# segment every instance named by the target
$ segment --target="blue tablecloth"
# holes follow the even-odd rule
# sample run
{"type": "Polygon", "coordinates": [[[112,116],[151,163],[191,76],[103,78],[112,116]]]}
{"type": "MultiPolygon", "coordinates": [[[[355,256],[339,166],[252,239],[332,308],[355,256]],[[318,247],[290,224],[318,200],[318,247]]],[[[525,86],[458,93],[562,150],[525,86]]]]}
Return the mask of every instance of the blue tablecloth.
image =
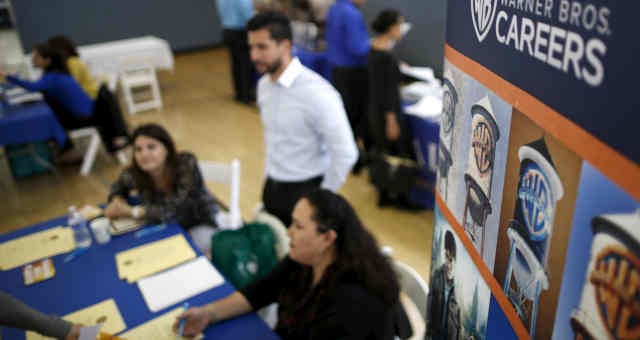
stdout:
{"type": "Polygon", "coordinates": [[[437,164],[437,154],[439,138],[439,122],[429,120],[419,117],[413,115],[407,114],[408,119],[414,139],[415,152],[420,166],[420,178],[429,185],[427,189],[421,188],[416,188],[410,192],[410,199],[414,202],[425,208],[433,209],[435,199],[435,192],[437,164]]]}
{"type": "Polygon", "coordinates": [[[66,140],[66,135],[64,130],[48,105],[44,102],[39,102],[14,105],[7,105],[6,102],[0,102],[2,106],[2,115],[0,115],[0,145],[5,145],[44,141],[54,139],[61,147],[66,140]]]}
{"type": "MultiPolygon", "coordinates": [[[[150,312],[136,284],[129,284],[124,280],[118,279],[115,257],[116,253],[136,246],[168,237],[177,234],[184,233],[180,227],[175,224],[160,232],[138,239],[131,233],[115,237],[107,244],[101,245],[94,242],[88,251],[69,263],[62,263],[66,254],[52,257],[57,272],[53,278],[27,287],[23,282],[22,267],[7,271],[0,272],[0,289],[45,313],[54,314],[62,316],[111,298],[115,301],[129,330],[135,327],[182,305],[182,302],[155,313],[150,312]]],[[[241,317],[216,324],[208,328],[205,333],[205,339],[279,339],[256,314],[252,313],[241,317]]],[[[234,288],[226,281],[223,285],[212,289],[188,300],[191,306],[199,306],[224,297],[234,292],[234,288]]],[[[32,233],[65,224],[67,218],[59,218],[41,224],[19,230],[8,234],[0,235],[0,243],[32,233]]],[[[25,339],[25,332],[21,330],[2,328],[2,339],[25,339]]],[[[185,234],[192,247],[201,255],[190,238],[185,234]]]]}
{"type": "Polygon", "coordinates": [[[297,57],[303,65],[309,68],[324,77],[326,80],[331,81],[331,67],[329,63],[325,52],[312,52],[302,47],[298,46],[294,46],[292,53],[292,55],[297,57]]]}

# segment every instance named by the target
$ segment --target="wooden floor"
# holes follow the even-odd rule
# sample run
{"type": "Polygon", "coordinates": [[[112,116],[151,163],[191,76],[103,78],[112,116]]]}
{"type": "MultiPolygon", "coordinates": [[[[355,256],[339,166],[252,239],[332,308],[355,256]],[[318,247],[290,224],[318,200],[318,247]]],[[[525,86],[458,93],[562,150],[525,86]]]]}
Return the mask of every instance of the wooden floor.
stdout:
{"type": "MultiPolygon", "coordinates": [[[[261,196],[264,154],[262,128],[257,107],[239,104],[232,100],[231,82],[226,49],[213,49],[176,56],[174,73],[160,72],[160,77],[164,106],[163,111],[150,111],[126,116],[132,127],[148,122],[155,122],[165,126],[175,139],[178,149],[193,151],[200,160],[231,161],[234,157],[240,160],[242,169],[240,199],[242,212],[245,219],[249,219],[261,196]]],[[[80,177],[78,167],[59,167],[59,177],[49,174],[18,180],[12,179],[4,158],[0,159],[0,191],[4,200],[0,207],[0,234],[44,221],[65,214],[69,205],[99,204],[106,200],[110,184],[118,175],[123,168],[105,153],[98,156],[93,172],[87,177],[80,177]]],[[[401,211],[391,208],[379,209],[376,205],[376,195],[365,174],[350,176],[340,191],[352,204],[365,224],[376,236],[380,244],[392,246],[394,258],[407,263],[416,269],[425,280],[429,269],[434,216],[431,211],[415,213],[401,211]]],[[[212,192],[223,201],[228,201],[228,190],[222,186],[210,185],[212,192]]]]}

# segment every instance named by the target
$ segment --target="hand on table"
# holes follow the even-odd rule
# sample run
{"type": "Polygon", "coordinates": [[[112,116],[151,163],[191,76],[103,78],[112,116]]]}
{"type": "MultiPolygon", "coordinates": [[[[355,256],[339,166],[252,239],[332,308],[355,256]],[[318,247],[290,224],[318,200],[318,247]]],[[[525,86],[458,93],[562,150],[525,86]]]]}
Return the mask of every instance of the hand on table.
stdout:
{"type": "Polygon", "coordinates": [[[77,324],[73,324],[72,327],[66,336],[65,336],[64,340],[78,340],[80,335],[80,330],[82,326],[82,325],[77,324]]]}
{"type": "Polygon", "coordinates": [[[132,208],[121,196],[115,196],[106,208],[105,211],[105,216],[111,219],[114,219],[122,217],[128,217],[132,216],[132,208]]]}
{"type": "Polygon", "coordinates": [[[204,307],[194,307],[189,309],[176,318],[173,328],[174,332],[178,333],[179,329],[180,323],[185,318],[185,322],[183,332],[183,337],[194,337],[203,331],[207,328],[211,321],[211,314],[207,308],[203,306],[204,307]]]}

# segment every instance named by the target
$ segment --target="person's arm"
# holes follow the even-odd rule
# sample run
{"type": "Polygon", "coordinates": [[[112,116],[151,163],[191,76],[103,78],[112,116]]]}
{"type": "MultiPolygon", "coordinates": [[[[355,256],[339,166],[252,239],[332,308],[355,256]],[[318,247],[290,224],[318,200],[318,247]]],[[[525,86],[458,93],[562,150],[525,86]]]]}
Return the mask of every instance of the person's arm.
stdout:
{"type": "MultiPolygon", "coordinates": [[[[264,157],[264,164],[263,175],[264,177],[263,180],[265,184],[268,177],[268,167],[270,163],[271,159],[270,152],[268,152],[268,140],[269,136],[263,125],[263,135],[264,157]]],[[[260,95],[265,91],[265,87],[266,75],[261,77],[258,81],[257,88],[257,103],[259,111],[263,110],[260,106],[260,95]]]]}
{"type": "Polygon", "coordinates": [[[185,322],[183,332],[183,336],[188,337],[193,337],[205,330],[210,325],[220,321],[228,319],[248,313],[252,310],[250,305],[244,296],[238,292],[234,293],[222,299],[200,307],[190,308],[179,316],[174,323],[173,330],[177,333],[181,322],[184,318],[185,322]]]}
{"type": "Polygon", "coordinates": [[[345,21],[347,47],[351,53],[357,56],[365,56],[370,50],[370,43],[366,26],[364,19],[361,13],[357,12],[349,12],[349,14],[345,16],[346,22],[345,21]]]}
{"type": "Polygon", "coordinates": [[[134,185],[133,168],[126,168],[121,174],[115,182],[111,186],[110,192],[107,201],[108,203],[104,211],[105,216],[112,219],[131,216],[131,207],[127,204],[127,200],[129,197],[129,192],[136,187],[134,185]]]}
{"type": "Polygon", "coordinates": [[[72,335],[78,331],[78,327],[73,327],[73,324],[51,315],[47,315],[36,310],[30,307],[18,300],[3,292],[0,292],[0,324],[8,327],[34,331],[45,336],[52,337],[59,339],[73,339],[72,335]]]}
{"type": "Polygon", "coordinates": [[[397,92],[399,84],[395,83],[395,77],[393,77],[394,67],[395,67],[393,57],[385,55],[385,58],[378,57],[376,58],[370,58],[368,66],[372,92],[370,95],[375,99],[377,106],[374,111],[375,119],[384,125],[386,137],[390,140],[397,140],[400,135],[400,128],[398,122],[394,104],[395,95],[394,91],[397,92]]]}
{"type": "Polygon", "coordinates": [[[53,80],[45,73],[39,80],[34,82],[21,79],[15,76],[11,75],[6,76],[7,81],[31,91],[37,92],[38,91],[44,91],[51,88],[53,85],[53,80]]]}
{"type": "Polygon", "coordinates": [[[185,319],[184,335],[188,337],[197,335],[205,329],[211,324],[242,315],[261,308],[273,302],[275,302],[281,289],[284,287],[284,282],[286,276],[295,265],[289,258],[285,258],[265,277],[259,280],[253,282],[239,291],[232,294],[227,297],[200,307],[191,308],[177,318],[172,329],[177,332],[181,320],[185,319]]]}
{"type": "Polygon", "coordinates": [[[110,192],[108,198],[108,202],[112,201],[114,197],[118,196],[126,200],[129,198],[129,192],[135,188],[135,182],[132,168],[126,168],[121,174],[115,182],[111,185],[110,192]]]}
{"type": "Polygon", "coordinates": [[[358,151],[351,128],[348,121],[343,103],[337,91],[318,91],[318,93],[310,98],[310,107],[313,112],[314,124],[328,149],[331,156],[331,165],[324,177],[321,187],[336,193],[345,181],[351,169],[358,159],[358,151]]]}

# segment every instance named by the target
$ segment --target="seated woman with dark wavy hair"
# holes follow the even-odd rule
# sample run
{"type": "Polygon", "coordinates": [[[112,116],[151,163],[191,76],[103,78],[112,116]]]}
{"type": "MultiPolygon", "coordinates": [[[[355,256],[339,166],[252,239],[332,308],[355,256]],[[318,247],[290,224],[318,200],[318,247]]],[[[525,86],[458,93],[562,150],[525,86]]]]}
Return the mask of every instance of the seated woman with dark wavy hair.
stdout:
{"type": "Polygon", "coordinates": [[[327,190],[318,190],[304,196],[297,202],[292,215],[293,222],[288,232],[291,239],[289,255],[266,277],[223,299],[204,306],[191,308],[180,316],[173,327],[176,331],[181,320],[185,319],[184,336],[194,336],[213,323],[257,310],[274,302],[278,302],[278,323],[274,331],[283,339],[394,339],[395,332],[405,338],[411,329],[406,316],[399,302],[399,283],[388,258],[382,254],[375,239],[362,225],[354,210],[344,198],[327,190]]]}
{"type": "Polygon", "coordinates": [[[112,185],[108,199],[109,203],[105,210],[105,216],[113,219],[128,217],[143,219],[148,223],[168,223],[174,221],[187,230],[199,249],[206,254],[210,253],[211,237],[217,229],[216,216],[220,209],[219,202],[207,189],[195,155],[188,152],[177,152],[174,142],[167,130],[157,124],[151,123],[137,127],[132,136],[134,152],[132,165],[124,170],[117,180],[112,185]],[[127,201],[135,190],[143,203],[138,206],[130,206],[127,201]]]}

